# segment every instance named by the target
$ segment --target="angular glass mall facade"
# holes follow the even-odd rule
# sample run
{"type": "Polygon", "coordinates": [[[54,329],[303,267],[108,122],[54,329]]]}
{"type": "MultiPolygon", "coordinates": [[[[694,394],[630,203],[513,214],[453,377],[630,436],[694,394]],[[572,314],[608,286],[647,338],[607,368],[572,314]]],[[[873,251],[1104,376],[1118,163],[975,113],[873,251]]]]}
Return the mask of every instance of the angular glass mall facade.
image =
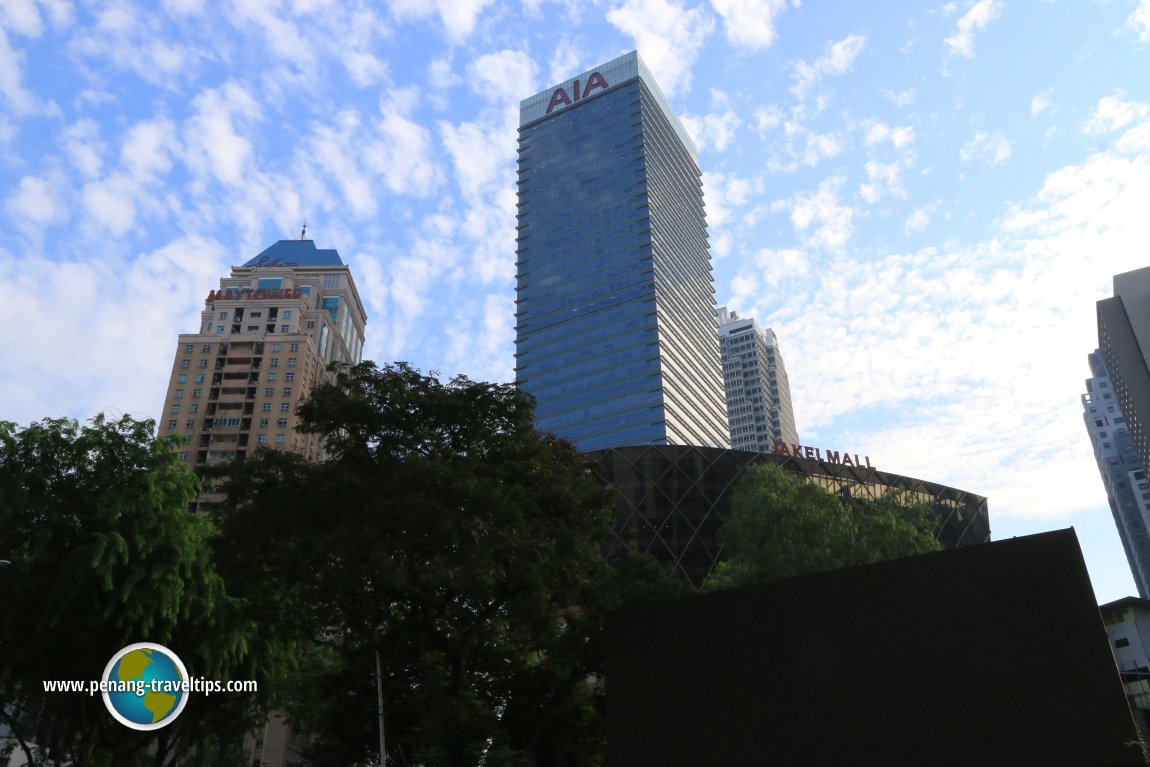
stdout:
{"type": "Polygon", "coordinates": [[[516,376],[520,388],[537,398],[536,427],[572,440],[582,451],[629,445],[671,445],[728,446],[729,438],[701,182],[694,147],[638,55],[633,52],[521,102],[517,237],[516,376]]]}

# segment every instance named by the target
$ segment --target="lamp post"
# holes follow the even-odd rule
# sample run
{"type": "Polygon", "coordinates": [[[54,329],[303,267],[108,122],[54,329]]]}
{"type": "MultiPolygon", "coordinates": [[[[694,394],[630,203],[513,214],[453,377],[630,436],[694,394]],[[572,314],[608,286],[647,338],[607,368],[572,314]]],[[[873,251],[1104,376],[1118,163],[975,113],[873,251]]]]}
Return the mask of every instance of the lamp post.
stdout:
{"type": "Polygon", "coordinates": [[[381,659],[379,649],[379,637],[377,632],[375,647],[375,656],[377,675],[378,720],[379,728],[380,767],[386,767],[385,733],[384,726],[384,714],[382,680],[382,672],[381,659]]]}

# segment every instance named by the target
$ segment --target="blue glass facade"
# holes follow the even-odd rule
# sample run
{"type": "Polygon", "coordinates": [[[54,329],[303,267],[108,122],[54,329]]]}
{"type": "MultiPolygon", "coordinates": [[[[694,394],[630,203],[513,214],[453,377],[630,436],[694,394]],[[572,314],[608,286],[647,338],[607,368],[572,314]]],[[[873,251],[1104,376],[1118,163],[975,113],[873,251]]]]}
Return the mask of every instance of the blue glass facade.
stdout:
{"type": "Polygon", "coordinates": [[[692,145],[636,54],[632,53],[524,101],[520,108],[516,373],[519,386],[537,399],[537,428],[569,438],[584,450],[630,445],[672,444],[725,447],[729,440],[700,177],[692,145]]]}

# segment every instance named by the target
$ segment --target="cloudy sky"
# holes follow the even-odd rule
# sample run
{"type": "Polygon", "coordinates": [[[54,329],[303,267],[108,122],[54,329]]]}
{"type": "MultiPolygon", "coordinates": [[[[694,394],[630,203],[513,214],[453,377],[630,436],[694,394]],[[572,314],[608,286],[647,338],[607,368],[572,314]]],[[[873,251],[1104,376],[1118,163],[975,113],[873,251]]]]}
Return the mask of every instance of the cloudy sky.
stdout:
{"type": "Polygon", "coordinates": [[[1111,294],[1111,275],[1150,263],[1150,0],[1000,0],[862,3],[824,0],[233,0],[2,0],[0,7],[0,313],[0,418],[23,424],[45,417],[87,418],[101,411],[158,417],[179,333],[196,331],[204,296],[230,268],[307,226],[318,247],[336,248],[350,265],[370,316],[364,357],[496,381],[512,380],[516,131],[519,100],[637,47],[700,149],[714,262],[716,301],[776,329],[790,375],[802,442],[867,455],[881,469],[949,484],[987,496],[996,539],[1070,526],[1077,528],[1100,602],[1135,593],[1081,420],[1087,353],[1096,346],[1095,301],[1111,294]]]}

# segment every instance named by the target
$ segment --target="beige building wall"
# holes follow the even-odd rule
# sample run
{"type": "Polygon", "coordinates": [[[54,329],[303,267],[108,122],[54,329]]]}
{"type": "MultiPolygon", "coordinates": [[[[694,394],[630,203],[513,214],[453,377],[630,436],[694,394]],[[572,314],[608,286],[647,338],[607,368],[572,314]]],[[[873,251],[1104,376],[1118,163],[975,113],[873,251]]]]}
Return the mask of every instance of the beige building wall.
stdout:
{"type": "Polygon", "coordinates": [[[342,264],[334,250],[317,250],[311,240],[281,241],[219,281],[219,288],[207,293],[198,332],[179,335],[159,430],[161,437],[180,436],[186,441],[176,448],[190,469],[248,456],[261,447],[289,450],[316,461],[322,458],[322,445],[317,437],[296,432],[298,406],[315,386],[328,377],[327,364],[336,361],[353,364],[361,360],[366,316],[348,266],[342,264]]]}

